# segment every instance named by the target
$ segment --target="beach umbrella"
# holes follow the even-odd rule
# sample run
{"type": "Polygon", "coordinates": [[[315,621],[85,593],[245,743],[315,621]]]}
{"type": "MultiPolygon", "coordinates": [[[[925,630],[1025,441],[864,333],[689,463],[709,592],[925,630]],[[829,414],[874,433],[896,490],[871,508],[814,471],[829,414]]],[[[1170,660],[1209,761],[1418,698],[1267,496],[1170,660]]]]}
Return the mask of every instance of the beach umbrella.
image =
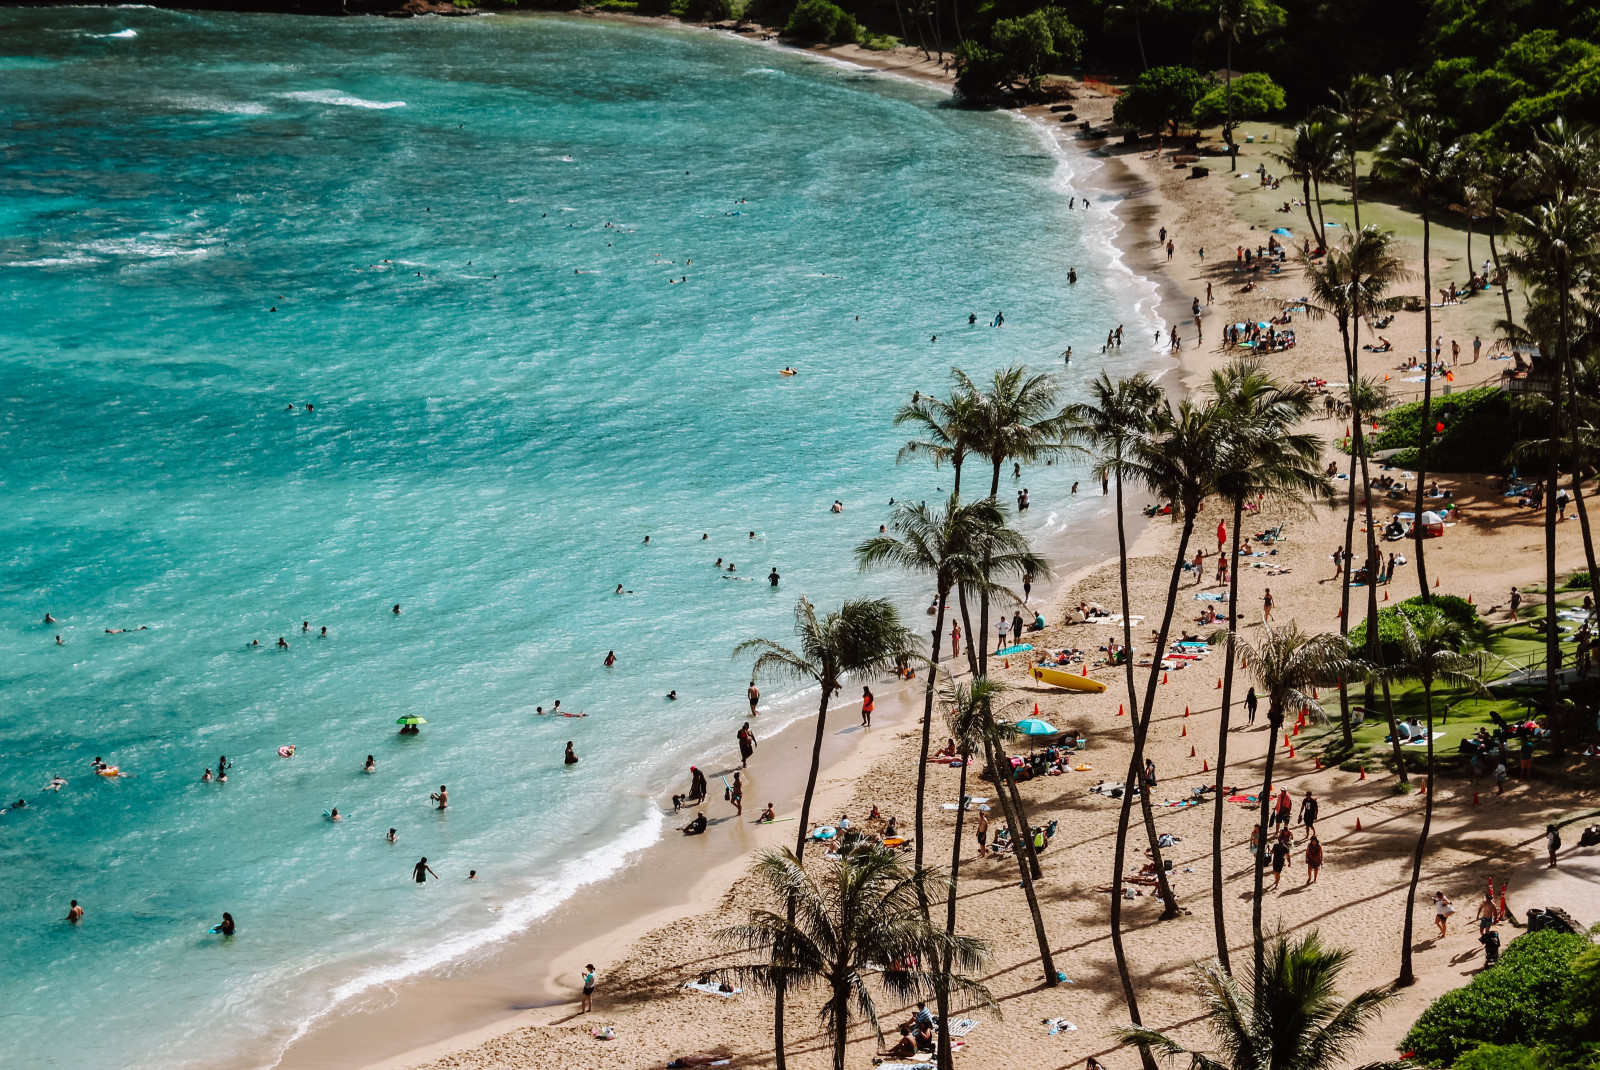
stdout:
{"type": "Polygon", "coordinates": [[[1292,236],[1291,232],[1288,228],[1282,227],[1278,227],[1273,229],[1272,233],[1281,236],[1292,236]]]}
{"type": "Polygon", "coordinates": [[[401,716],[395,723],[402,725],[416,725],[428,723],[426,718],[418,716],[401,716]]]}
{"type": "Polygon", "coordinates": [[[1059,730],[1042,720],[1035,718],[1028,718],[1016,723],[1015,727],[1018,732],[1030,736],[1043,736],[1056,734],[1059,730]]]}

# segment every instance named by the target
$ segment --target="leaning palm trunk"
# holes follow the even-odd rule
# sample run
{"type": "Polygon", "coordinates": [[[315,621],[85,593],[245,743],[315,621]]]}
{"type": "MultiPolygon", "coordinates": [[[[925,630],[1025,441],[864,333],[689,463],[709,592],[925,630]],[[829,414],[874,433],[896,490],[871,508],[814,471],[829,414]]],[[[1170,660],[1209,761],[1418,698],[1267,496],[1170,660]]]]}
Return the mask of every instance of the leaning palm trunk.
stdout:
{"type": "Polygon", "coordinates": [[[1277,750],[1277,735],[1286,717],[1281,698],[1275,696],[1269,700],[1268,718],[1269,730],[1269,744],[1266,756],[1259,810],[1260,834],[1253,861],[1254,873],[1252,912],[1252,923],[1254,954],[1254,977],[1263,978],[1264,935],[1262,919],[1263,909],[1264,871],[1269,837],[1269,817],[1272,800],[1271,790],[1277,750]]]}
{"type": "Polygon", "coordinates": [[[1562,415],[1562,379],[1569,343],[1568,307],[1570,298],[1568,273],[1564,260],[1560,266],[1559,315],[1560,338],[1556,353],[1557,367],[1549,420],[1547,473],[1545,551],[1546,581],[1546,694],[1548,722],[1552,730],[1553,753],[1559,758],[1564,749],[1564,734],[1558,702],[1558,679],[1561,666],[1560,636],[1557,625],[1556,576],[1556,500],[1559,475],[1559,433],[1562,415]]]}
{"type": "Polygon", "coordinates": [[[1426,566],[1422,517],[1428,448],[1434,434],[1431,406],[1435,359],[1433,344],[1431,289],[1430,239],[1431,230],[1428,197],[1425,192],[1421,199],[1424,230],[1422,262],[1424,289],[1423,299],[1425,327],[1424,352],[1427,362],[1424,384],[1418,452],[1413,530],[1417,571],[1423,604],[1431,604],[1426,566]]]}
{"type": "Polygon", "coordinates": [[[1491,252],[1491,257],[1501,281],[1500,287],[1505,309],[1507,327],[1513,326],[1515,322],[1509,295],[1509,280],[1508,273],[1502,268],[1495,238],[1495,231],[1492,227],[1488,233],[1488,239],[1491,252]]]}
{"type": "Polygon", "coordinates": [[[1413,854],[1412,871],[1406,902],[1402,944],[1400,973],[1396,983],[1400,987],[1410,986],[1415,981],[1412,962],[1412,947],[1415,900],[1420,879],[1422,864],[1430,832],[1434,797],[1434,762],[1432,684],[1431,680],[1423,680],[1426,723],[1428,732],[1426,786],[1423,825],[1413,854]]]}
{"type": "MultiPolygon", "coordinates": [[[[1130,805],[1126,783],[1123,804],[1119,816],[1114,854],[1110,927],[1114,955],[1131,1022],[1140,1026],[1141,1017],[1122,939],[1121,917],[1123,904],[1122,883],[1125,871],[1125,855],[1130,805]]],[[[1137,710],[1137,692],[1131,650],[1131,612],[1123,499],[1123,485],[1119,469],[1116,480],[1116,496],[1115,505],[1119,551],[1118,560],[1125,647],[1130,653],[1124,661],[1130,708],[1137,710]]],[[[1141,1048],[1141,1057],[1147,1070],[1151,1070],[1155,1059],[1141,1048]]]]}
{"type": "MultiPolygon", "coordinates": [[[[1377,578],[1380,568],[1380,556],[1376,541],[1376,531],[1371,497],[1369,471],[1363,436],[1358,422],[1356,444],[1360,452],[1365,499],[1365,515],[1367,551],[1368,590],[1366,658],[1369,664],[1377,667],[1380,678],[1384,664],[1384,656],[1380,639],[1379,612],[1377,593],[1377,578]]],[[[1388,682],[1385,678],[1382,684],[1397,772],[1401,783],[1410,783],[1394,717],[1388,682]]],[[[1365,689],[1370,696],[1373,687],[1370,677],[1365,689]]]]}
{"type": "MultiPolygon", "coordinates": [[[[1309,226],[1313,233],[1319,233],[1316,220],[1312,214],[1312,204],[1313,200],[1311,175],[1308,169],[1302,176],[1304,204],[1309,226]]],[[[1322,244],[1319,239],[1318,245],[1322,244]]]]}
{"type": "MultiPolygon", "coordinates": [[[[946,937],[953,937],[956,930],[957,898],[964,818],[967,795],[966,791],[971,755],[964,747],[961,753],[962,763],[958,787],[957,812],[951,858],[949,886],[946,907],[946,937]]],[[[953,1056],[948,1029],[941,1028],[938,1033],[936,1054],[939,1070],[951,1070],[953,1056]]],[[[950,1002],[948,985],[941,982],[936,989],[936,1008],[942,1022],[950,1022],[950,1002]]],[[[951,953],[946,950],[942,971],[947,977],[951,969],[951,953]]]]}
{"type": "MultiPolygon", "coordinates": [[[[1339,633],[1342,638],[1347,638],[1349,629],[1351,580],[1349,566],[1352,556],[1354,525],[1356,509],[1355,497],[1358,454],[1357,442],[1354,436],[1351,441],[1351,451],[1348,478],[1348,502],[1340,577],[1341,587],[1341,601],[1339,615],[1339,633]]],[[[1339,686],[1342,733],[1346,744],[1353,747],[1353,734],[1349,700],[1349,684],[1342,676],[1339,686]]],[[[1359,432],[1360,408],[1358,403],[1352,407],[1352,421],[1355,430],[1359,432]]]]}
{"type": "Polygon", "coordinates": [[[1022,841],[1028,838],[1028,830],[1022,826],[1014,815],[1011,798],[1006,792],[1003,781],[1009,774],[1002,770],[1002,759],[999,749],[992,740],[985,740],[986,757],[997,788],[997,793],[1018,864],[1021,882],[1032,920],[1048,987],[1055,987],[1058,983],[1041,912],[1027,862],[1022,850],[1022,841]],[[1019,837],[1019,827],[1023,831],[1019,837]]]}
{"type": "Polygon", "coordinates": [[[1225,792],[1223,788],[1226,765],[1235,659],[1235,643],[1238,627],[1238,566],[1241,544],[1238,534],[1242,520],[1243,498],[1234,498],[1233,529],[1235,536],[1230,552],[1228,606],[1229,620],[1218,735],[1218,747],[1215,786],[1215,806],[1213,819],[1212,878],[1212,897],[1217,957],[1225,971],[1230,971],[1223,899],[1223,872],[1221,847],[1223,830],[1225,792]]]}
{"type": "Polygon", "coordinates": [[[945,614],[945,605],[949,592],[947,588],[937,591],[938,600],[925,693],[925,701],[920,750],[914,821],[915,843],[915,865],[920,870],[923,865],[924,819],[926,780],[935,694],[935,685],[945,614]]]}

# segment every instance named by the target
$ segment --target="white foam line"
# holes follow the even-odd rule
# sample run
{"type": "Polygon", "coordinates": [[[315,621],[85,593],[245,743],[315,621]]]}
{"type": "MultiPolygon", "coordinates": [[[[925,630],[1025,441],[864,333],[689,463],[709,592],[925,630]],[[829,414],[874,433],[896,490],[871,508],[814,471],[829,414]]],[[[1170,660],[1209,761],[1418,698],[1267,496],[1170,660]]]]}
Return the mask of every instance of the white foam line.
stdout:
{"type": "Polygon", "coordinates": [[[550,913],[584,887],[601,881],[620,871],[633,855],[659,841],[666,817],[652,801],[647,805],[645,818],[615,839],[562,865],[553,880],[539,884],[528,893],[504,905],[494,925],[450,936],[424,949],[411,951],[395,962],[367,970],[334,988],[329,1003],[321,1010],[303,1019],[290,1037],[281,1044],[267,1067],[278,1067],[288,1049],[322,1019],[347,1002],[376,988],[392,985],[460,959],[521,932],[550,913]]]}

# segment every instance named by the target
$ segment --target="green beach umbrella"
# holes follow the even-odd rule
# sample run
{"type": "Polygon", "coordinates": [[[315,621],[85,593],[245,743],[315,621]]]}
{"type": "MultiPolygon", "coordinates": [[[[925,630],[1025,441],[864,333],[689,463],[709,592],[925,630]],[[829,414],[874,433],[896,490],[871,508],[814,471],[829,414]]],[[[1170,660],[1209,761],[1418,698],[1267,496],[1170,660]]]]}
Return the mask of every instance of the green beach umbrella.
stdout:
{"type": "Polygon", "coordinates": [[[418,716],[404,716],[397,719],[396,723],[402,725],[416,725],[428,723],[426,718],[418,716]]]}

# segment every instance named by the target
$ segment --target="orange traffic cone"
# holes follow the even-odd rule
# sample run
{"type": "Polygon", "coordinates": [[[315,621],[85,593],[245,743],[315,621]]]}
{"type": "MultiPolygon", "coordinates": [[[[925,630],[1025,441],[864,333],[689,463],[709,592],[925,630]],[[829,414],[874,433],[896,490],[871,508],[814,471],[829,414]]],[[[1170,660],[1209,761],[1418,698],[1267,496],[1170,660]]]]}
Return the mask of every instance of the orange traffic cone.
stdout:
{"type": "Polygon", "coordinates": [[[1471,805],[1477,808],[1480,804],[1479,792],[1474,791],[1471,805]]]}
{"type": "Polygon", "coordinates": [[[1195,747],[1191,745],[1191,758],[1197,755],[1196,754],[1195,747]]]}
{"type": "Polygon", "coordinates": [[[1364,781],[1368,778],[1364,766],[1360,767],[1360,768],[1360,774],[1358,780],[1364,781]]]}
{"type": "Polygon", "coordinates": [[[1383,601],[1387,602],[1389,599],[1389,594],[1387,590],[1384,591],[1383,601]]]}
{"type": "Polygon", "coordinates": [[[1288,733],[1284,733],[1284,745],[1286,748],[1290,746],[1290,738],[1288,733]]]}
{"type": "Polygon", "coordinates": [[[1034,704],[1033,711],[1034,717],[1038,718],[1040,715],[1040,710],[1039,705],[1036,701],[1034,704]]]}
{"type": "Polygon", "coordinates": [[[1119,707],[1117,715],[1118,717],[1125,716],[1125,710],[1123,704],[1119,703],[1119,707]]]}
{"type": "Polygon", "coordinates": [[[1223,686],[1222,679],[1220,676],[1214,689],[1221,690],[1223,686]]]}
{"type": "Polygon", "coordinates": [[[1342,618],[1342,609],[1336,611],[1335,618],[1336,620],[1342,618]]]}
{"type": "Polygon", "coordinates": [[[1182,726],[1182,730],[1180,734],[1181,738],[1187,736],[1187,726],[1182,726]]]}
{"type": "Polygon", "coordinates": [[[1202,767],[1202,772],[1204,773],[1209,772],[1209,768],[1208,761],[1203,760],[1202,767]]]}
{"type": "Polygon", "coordinates": [[[1419,783],[1419,795],[1427,795],[1427,785],[1425,781],[1419,783]]]}
{"type": "Polygon", "coordinates": [[[1355,831],[1360,832],[1362,828],[1359,816],[1357,816],[1356,820],[1356,824],[1355,831]]]}
{"type": "Polygon", "coordinates": [[[1319,689],[1313,686],[1313,699],[1320,699],[1319,689]]]}
{"type": "Polygon", "coordinates": [[[1241,667],[1247,669],[1248,667],[1248,657],[1241,657],[1241,667]]]}
{"type": "Polygon", "coordinates": [[[1163,672],[1162,681],[1160,682],[1164,685],[1168,683],[1168,674],[1165,672],[1163,672]]]}
{"type": "Polygon", "coordinates": [[[1318,770],[1322,770],[1324,767],[1322,762],[1319,756],[1315,758],[1315,768],[1318,770]]]}
{"type": "Polygon", "coordinates": [[[1294,727],[1292,734],[1296,736],[1300,734],[1301,729],[1301,725],[1297,722],[1294,727]]]}
{"type": "Polygon", "coordinates": [[[1288,749],[1288,753],[1287,758],[1292,759],[1296,756],[1293,748],[1291,745],[1288,749]]]}
{"type": "Polygon", "coordinates": [[[1440,578],[1436,576],[1434,587],[1437,588],[1440,586],[1440,578]]]}
{"type": "Polygon", "coordinates": [[[1469,593],[1468,604],[1474,604],[1474,597],[1472,593],[1469,593]]]}
{"type": "Polygon", "coordinates": [[[1004,661],[1004,668],[1009,669],[1009,658],[1007,657],[1004,661]]]}
{"type": "Polygon", "coordinates": [[[1184,717],[1186,718],[1190,716],[1190,706],[1186,705],[1184,713],[1184,717]]]}

